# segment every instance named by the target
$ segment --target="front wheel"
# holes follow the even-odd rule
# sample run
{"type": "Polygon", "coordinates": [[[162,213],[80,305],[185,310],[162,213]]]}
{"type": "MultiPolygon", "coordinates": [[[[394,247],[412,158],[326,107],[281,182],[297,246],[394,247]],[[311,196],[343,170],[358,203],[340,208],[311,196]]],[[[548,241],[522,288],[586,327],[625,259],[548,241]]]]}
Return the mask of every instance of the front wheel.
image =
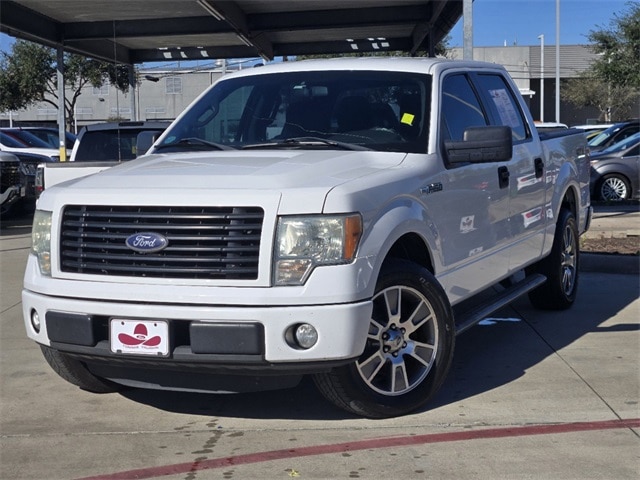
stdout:
{"type": "Polygon", "coordinates": [[[455,328],[450,306],[443,291],[433,276],[426,270],[411,262],[400,260],[393,260],[383,266],[372,301],[373,307],[365,349],[359,359],[352,364],[313,376],[314,381],[324,396],[339,407],[352,413],[372,418],[384,418],[407,414],[426,404],[440,387],[450,366],[454,349],[455,328]]]}
{"type": "Polygon", "coordinates": [[[551,252],[548,256],[528,269],[528,273],[540,273],[547,277],[547,281],[539,287],[529,293],[530,300],[534,307],[543,309],[558,310],[567,309],[574,303],[577,292],[579,273],[579,258],[578,231],[576,221],[573,214],[568,210],[562,209],[559,216],[551,252]]]}
{"type": "Polygon", "coordinates": [[[598,189],[601,199],[607,201],[615,201],[624,200],[630,198],[631,189],[628,180],[623,176],[616,174],[610,174],[604,176],[599,185],[599,189],[598,189]]]}

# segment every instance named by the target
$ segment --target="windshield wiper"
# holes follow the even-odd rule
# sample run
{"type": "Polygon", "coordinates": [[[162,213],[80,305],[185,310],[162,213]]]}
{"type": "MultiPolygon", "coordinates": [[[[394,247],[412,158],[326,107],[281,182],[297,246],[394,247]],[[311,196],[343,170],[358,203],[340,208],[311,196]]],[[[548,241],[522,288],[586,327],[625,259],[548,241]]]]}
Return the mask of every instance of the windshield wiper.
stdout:
{"type": "Polygon", "coordinates": [[[227,145],[211,142],[195,137],[186,137],[188,138],[183,138],[174,142],[159,145],[155,147],[155,151],[170,148],[181,147],[187,149],[224,150],[236,150],[232,147],[227,145]]]}
{"type": "Polygon", "coordinates": [[[241,147],[241,149],[267,149],[271,148],[275,149],[282,148],[293,148],[316,147],[329,147],[344,150],[353,150],[357,151],[370,150],[369,148],[355,144],[329,140],[317,137],[295,137],[293,138],[288,138],[280,141],[246,145],[241,147]]]}

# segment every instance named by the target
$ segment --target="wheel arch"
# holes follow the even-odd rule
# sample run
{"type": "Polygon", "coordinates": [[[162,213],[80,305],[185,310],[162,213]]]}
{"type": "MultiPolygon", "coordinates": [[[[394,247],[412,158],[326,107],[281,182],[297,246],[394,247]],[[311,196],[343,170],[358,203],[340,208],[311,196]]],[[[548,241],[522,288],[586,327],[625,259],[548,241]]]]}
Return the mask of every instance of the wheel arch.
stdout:
{"type": "Polygon", "coordinates": [[[382,264],[384,264],[392,258],[397,258],[407,260],[415,263],[426,269],[431,273],[434,274],[433,260],[431,250],[423,238],[413,231],[405,234],[394,242],[386,254],[382,264]]]}
{"type": "Polygon", "coordinates": [[[560,203],[560,207],[555,215],[558,219],[559,213],[562,209],[566,209],[572,213],[577,220],[579,211],[578,204],[578,193],[576,187],[570,185],[565,192],[560,203]]]}
{"type": "Polygon", "coordinates": [[[373,218],[364,221],[371,226],[370,230],[365,227],[367,233],[361,244],[360,255],[374,259],[371,266],[371,280],[370,285],[372,295],[376,280],[384,264],[393,258],[408,260],[426,269],[434,276],[439,269],[439,259],[437,255],[439,243],[438,232],[427,211],[420,203],[412,201],[408,202],[406,198],[386,209],[384,213],[373,218]]]}

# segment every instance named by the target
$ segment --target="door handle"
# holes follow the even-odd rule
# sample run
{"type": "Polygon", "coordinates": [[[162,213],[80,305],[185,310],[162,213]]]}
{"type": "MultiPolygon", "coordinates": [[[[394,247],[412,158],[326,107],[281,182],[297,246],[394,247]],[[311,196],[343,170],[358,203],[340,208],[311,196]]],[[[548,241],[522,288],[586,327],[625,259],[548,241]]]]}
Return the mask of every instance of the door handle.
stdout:
{"type": "Polygon", "coordinates": [[[509,180],[510,174],[507,167],[503,166],[502,166],[498,168],[499,188],[502,189],[507,188],[509,185],[509,180]]]}
{"type": "Polygon", "coordinates": [[[534,161],[535,174],[536,178],[542,178],[542,177],[544,173],[544,163],[542,159],[537,157],[534,161]]]}

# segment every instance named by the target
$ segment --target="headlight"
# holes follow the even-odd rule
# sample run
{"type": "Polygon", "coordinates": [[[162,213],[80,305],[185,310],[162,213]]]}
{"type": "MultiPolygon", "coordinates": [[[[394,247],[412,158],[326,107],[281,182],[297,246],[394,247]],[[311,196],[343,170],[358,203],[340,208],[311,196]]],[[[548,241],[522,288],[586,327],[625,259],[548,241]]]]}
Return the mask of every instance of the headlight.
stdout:
{"type": "Polygon", "coordinates": [[[32,242],[31,253],[37,256],[39,266],[42,274],[47,276],[51,276],[51,254],[50,256],[52,214],[51,212],[40,210],[36,210],[33,217],[32,238],[32,242]]]}
{"type": "Polygon", "coordinates": [[[362,231],[362,221],[360,215],[356,214],[333,216],[302,216],[280,217],[277,228],[274,267],[274,285],[302,285],[316,266],[344,264],[350,262],[354,259],[362,231]]]}

